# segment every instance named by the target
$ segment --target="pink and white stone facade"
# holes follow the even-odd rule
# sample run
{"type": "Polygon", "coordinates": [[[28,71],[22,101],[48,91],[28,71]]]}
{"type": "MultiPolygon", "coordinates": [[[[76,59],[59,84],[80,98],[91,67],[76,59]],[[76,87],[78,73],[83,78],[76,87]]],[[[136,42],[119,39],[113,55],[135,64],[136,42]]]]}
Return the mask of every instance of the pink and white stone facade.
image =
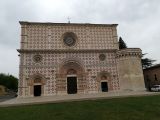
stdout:
{"type": "MultiPolygon", "coordinates": [[[[108,91],[126,90],[127,89],[135,90],[136,86],[138,86],[138,90],[144,90],[142,69],[140,64],[141,50],[137,48],[138,49],[127,49],[120,51],[118,47],[117,24],[84,24],[62,23],[47,23],[25,22],[20,22],[21,26],[21,47],[17,50],[20,54],[19,82],[18,97],[29,97],[34,96],[34,85],[41,85],[41,96],[49,96],[56,95],[67,94],[67,76],[71,75],[75,75],[77,78],[77,94],[85,94],[102,92],[101,87],[101,82],[107,82],[108,86],[108,91]],[[64,41],[65,35],[72,33],[74,37],[75,42],[72,46],[67,45],[64,41]],[[123,61],[126,61],[126,59],[131,61],[125,63],[131,66],[128,67],[136,66],[132,72],[127,72],[126,74],[123,72],[129,68],[123,68],[123,61]],[[138,79],[139,81],[134,85],[134,79],[138,79]],[[135,85],[135,87],[126,87],[126,83],[129,86],[135,85]],[[100,57],[101,54],[104,58],[102,60],[100,57]],[[135,72],[139,69],[139,73],[135,72]],[[124,83],[124,79],[125,78],[125,86],[124,83]],[[132,79],[129,78],[132,76],[132,79]],[[125,77],[127,75],[129,77],[125,77]]],[[[127,67],[127,65],[124,66],[127,67]]]]}

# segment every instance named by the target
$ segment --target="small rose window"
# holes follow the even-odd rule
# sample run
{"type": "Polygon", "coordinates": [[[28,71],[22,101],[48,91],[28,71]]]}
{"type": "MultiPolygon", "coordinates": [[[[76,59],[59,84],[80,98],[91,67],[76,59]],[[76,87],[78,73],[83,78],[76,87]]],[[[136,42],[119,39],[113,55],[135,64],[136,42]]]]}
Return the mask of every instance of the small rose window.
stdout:
{"type": "Polygon", "coordinates": [[[106,57],[105,54],[100,54],[99,57],[100,60],[103,61],[107,58],[106,57]]]}
{"type": "Polygon", "coordinates": [[[33,58],[34,62],[38,63],[42,61],[42,56],[40,55],[35,55],[33,58]]]}

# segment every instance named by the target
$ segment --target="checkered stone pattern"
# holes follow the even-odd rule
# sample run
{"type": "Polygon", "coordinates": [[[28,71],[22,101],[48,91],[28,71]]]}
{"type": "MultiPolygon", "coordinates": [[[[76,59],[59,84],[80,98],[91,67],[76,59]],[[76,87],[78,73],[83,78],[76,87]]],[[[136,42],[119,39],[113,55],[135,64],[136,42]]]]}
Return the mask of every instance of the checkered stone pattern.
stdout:
{"type": "Polygon", "coordinates": [[[119,90],[120,86],[118,76],[116,55],[116,51],[118,47],[116,28],[115,26],[85,25],[80,25],[64,24],[66,25],[58,24],[35,24],[21,23],[22,28],[21,35],[20,67],[19,96],[33,96],[33,87],[32,80],[34,75],[39,74],[44,77],[44,83],[42,82],[44,86],[43,92],[45,96],[53,95],[57,95],[57,74],[60,74],[59,70],[63,62],[69,59],[79,61],[84,69],[85,75],[86,84],[86,88],[87,93],[96,93],[100,91],[100,82],[97,77],[99,73],[104,71],[109,73],[110,75],[111,82],[109,87],[109,91],[115,90],[119,90]],[[73,32],[77,36],[76,43],[73,47],[66,46],[63,42],[63,35],[67,32],[73,32]],[[34,56],[39,55],[43,58],[40,62],[35,62],[34,56]],[[105,55],[105,58],[102,62],[99,58],[100,53],[105,55]]]}
{"type": "Polygon", "coordinates": [[[27,77],[29,81],[30,76],[31,76],[38,73],[43,75],[46,79],[46,82],[44,90],[44,94],[47,95],[52,95],[56,94],[56,75],[59,69],[59,65],[66,59],[68,58],[72,58],[74,60],[78,59],[83,63],[85,70],[88,74],[87,78],[86,76],[87,84],[87,88],[89,92],[98,92],[98,88],[99,88],[96,78],[99,72],[100,73],[102,71],[106,71],[111,74],[112,80],[111,84],[113,88],[113,90],[119,90],[119,82],[118,78],[117,65],[115,57],[115,53],[102,53],[106,55],[106,60],[102,61],[99,60],[99,54],[102,54],[100,53],[46,53],[29,53],[24,55],[24,62],[20,64],[21,68],[22,66],[21,71],[23,71],[23,75],[22,73],[19,74],[23,77],[20,79],[24,82],[20,82],[20,86],[25,86],[25,96],[29,95],[29,88],[27,88],[27,77]],[[33,56],[38,54],[42,56],[42,62],[40,63],[35,63],[33,59],[33,56]]]}
{"type": "Polygon", "coordinates": [[[34,24],[27,24],[22,25],[21,45],[21,49],[65,49],[68,47],[64,45],[62,35],[66,33],[67,32],[74,32],[77,37],[76,44],[72,49],[114,49],[118,49],[117,42],[117,38],[116,27],[110,26],[96,26],[84,25],[86,24],[79,26],[81,25],[71,25],[73,24],[62,25],[34,24]]]}

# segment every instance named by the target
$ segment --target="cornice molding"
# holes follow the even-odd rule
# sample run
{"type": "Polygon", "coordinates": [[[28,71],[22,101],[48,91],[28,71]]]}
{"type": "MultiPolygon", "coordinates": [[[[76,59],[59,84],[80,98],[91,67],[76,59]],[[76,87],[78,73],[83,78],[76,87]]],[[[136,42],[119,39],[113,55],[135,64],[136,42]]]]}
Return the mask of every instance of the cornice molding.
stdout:
{"type": "Polygon", "coordinates": [[[74,49],[69,49],[65,50],[67,49],[62,50],[58,50],[44,49],[18,49],[16,50],[20,53],[35,53],[39,52],[44,53],[86,53],[99,52],[97,53],[102,52],[102,53],[105,52],[115,52],[118,50],[116,49],[82,49],[84,50],[80,49],[82,50],[74,49]]]}
{"type": "Polygon", "coordinates": [[[83,23],[59,23],[45,22],[32,22],[24,21],[20,21],[18,22],[22,25],[47,25],[62,26],[94,26],[109,27],[116,27],[119,25],[117,24],[97,24],[83,23]]]}
{"type": "Polygon", "coordinates": [[[121,58],[119,57],[133,56],[142,57],[142,50],[139,48],[128,48],[124,49],[117,51],[116,57],[121,58]]]}

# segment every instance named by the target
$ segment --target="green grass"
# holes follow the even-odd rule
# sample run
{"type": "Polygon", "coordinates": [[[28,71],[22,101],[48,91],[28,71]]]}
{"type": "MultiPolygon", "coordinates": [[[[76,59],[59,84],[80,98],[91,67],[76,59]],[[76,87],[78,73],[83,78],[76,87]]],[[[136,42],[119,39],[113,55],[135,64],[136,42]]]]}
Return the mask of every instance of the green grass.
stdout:
{"type": "Polygon", "coordinates": [[[104,100],[97,100],[73,102],[59,103],[52,104],[34,105],[22,106],[12,107],[0,108],[0,120],[160,120],[160,96],[147,96],[145,97],[138,97],[120,98],[104,100]]]}

